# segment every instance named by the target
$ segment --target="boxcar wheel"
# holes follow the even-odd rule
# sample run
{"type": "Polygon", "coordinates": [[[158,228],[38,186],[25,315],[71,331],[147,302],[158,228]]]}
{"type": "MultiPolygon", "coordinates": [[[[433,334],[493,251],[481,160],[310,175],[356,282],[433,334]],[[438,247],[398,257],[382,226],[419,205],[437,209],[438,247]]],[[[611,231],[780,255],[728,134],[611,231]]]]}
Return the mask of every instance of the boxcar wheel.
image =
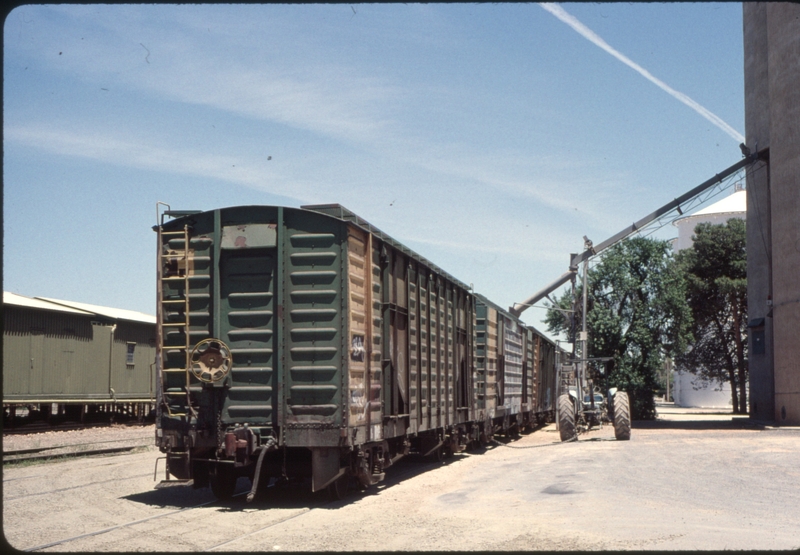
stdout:
{"type": "Polygon", "coordinates": [[[333,501],[337,501],[342,499],[346,496],[348,489],[350,479],[349,475],[346,473],[327,486],[328,496],[333,501]]]}
{"type": "Polygon", "coordinates": [[[232,469],[222,465],[218,465],[215,471],[210,474],[209,479],[211,489],[216,498],[220,500],[225,500],[230,499],[233,495],[236,487],[237,477],[232,469]]]}
{"type": "Polygon", "coordinates": [[[562,394],[558,400],[558,421],[560,437],[561,441],[573,440],[576,436],[575,409],[572,399],[568,394],[562,394]]]}
{"type": "Polygon", "coordinates": [[[429,456],[430,460],[434,462],[442,462],[444,458],[444,455],[443,448],[440,444],[429,456]]]}
{"type": "Polygon", "coordinates": [[[631,422],[629,398],[626,392],[618,391],[614,396],[613,400],[614,408],[614,424],[615,436],[617,440],[629,440],[631,435],[631,422]]]}

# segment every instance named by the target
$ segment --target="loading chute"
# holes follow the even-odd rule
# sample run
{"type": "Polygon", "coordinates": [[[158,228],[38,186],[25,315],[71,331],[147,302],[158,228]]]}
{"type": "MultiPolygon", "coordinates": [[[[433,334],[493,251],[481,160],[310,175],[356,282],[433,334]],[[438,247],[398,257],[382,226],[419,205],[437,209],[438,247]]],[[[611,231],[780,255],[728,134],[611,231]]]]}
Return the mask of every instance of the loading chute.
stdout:
{"type": "Polygon", "coordinates": [[[573,255],[567,272],[527,299],[520,303],[516,303],[509,309],[511,313],[517,316],[575,277],[581,263],[639,231],[652,222],[675,210],[682,215],[682,205],[696,198],[704,192],[745,167],[759,160],[768,160],[768,148],[752,154],[745,146],[741,145],[745,157],[740,161],[648,215],[644,217],[597,245],[593,245],[589,240],[584,237],[586,249],[582,253],[573,255]]]}

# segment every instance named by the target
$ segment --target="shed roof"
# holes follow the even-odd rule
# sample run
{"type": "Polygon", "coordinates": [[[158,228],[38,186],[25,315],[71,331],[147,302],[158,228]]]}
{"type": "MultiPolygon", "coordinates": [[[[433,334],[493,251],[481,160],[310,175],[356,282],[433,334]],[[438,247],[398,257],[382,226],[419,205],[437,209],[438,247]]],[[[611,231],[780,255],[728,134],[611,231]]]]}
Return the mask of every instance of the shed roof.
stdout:
{"type": "Polygon", "coordinates": [[[3,304],[31,308],[78,314],[91,315],[94,313],[86,311],[56,304],[40,299],[28,297],[5,291],[3,293],[3,304]]]}
{"type": "Polygon", "coordinates": [[[157,320],[155,316],[135,311],[101,306],[85,303],[40,297],[34,297],[36,299],[64,307],[71,308],[115,319],[141,322],[155,324],[157,320]]]}

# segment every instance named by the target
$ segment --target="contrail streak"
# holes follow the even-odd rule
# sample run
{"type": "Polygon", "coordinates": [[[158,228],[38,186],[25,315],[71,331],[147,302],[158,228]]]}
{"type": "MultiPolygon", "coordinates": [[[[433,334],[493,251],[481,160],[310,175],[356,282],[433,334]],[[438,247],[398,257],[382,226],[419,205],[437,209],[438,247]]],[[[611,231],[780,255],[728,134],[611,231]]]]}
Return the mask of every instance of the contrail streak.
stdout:
{"type": "Polygon", "coordinates": [[[639,73],[664,91],[691,108],[732,137],[738,142],[742,143],[746,140],[742,135],[720,118],[684,94],[675,90],[643,68],[607,44],[604,40],[563,9],[559,4],[539,3],[541,7],[571,27],[582,36],[610,54],[639,73]]]}

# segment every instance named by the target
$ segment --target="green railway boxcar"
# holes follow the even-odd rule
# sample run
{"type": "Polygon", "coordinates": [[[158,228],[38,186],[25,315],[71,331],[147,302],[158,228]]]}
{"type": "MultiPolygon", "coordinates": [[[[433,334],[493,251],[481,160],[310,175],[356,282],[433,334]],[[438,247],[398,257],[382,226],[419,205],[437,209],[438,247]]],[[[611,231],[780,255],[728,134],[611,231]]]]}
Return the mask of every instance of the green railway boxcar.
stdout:
{"type": "Polygon", "coordinates": [[[383,478],[383,470],[409,451],[434,456],[462,450],[471,439],[477,441],[483,429],[476,419],[474,363],[475,299],[467,286],[339,205],[321,205],[301,209],[270,206],[242,206],[202,212],[166,212],[162,218],[175,217],[155,227],[158,234],[158,322],[157,361],[158,388],[157,443],[166,456],[168,476],[193,480],[196,488],[209,484],[219,497],[231,496],[238,475],[251,477],[254,495],[260,480],[311,477],[313,490],[327,488],[335,496],[342,495],[351,476],[367,487],[383,478]]]}

